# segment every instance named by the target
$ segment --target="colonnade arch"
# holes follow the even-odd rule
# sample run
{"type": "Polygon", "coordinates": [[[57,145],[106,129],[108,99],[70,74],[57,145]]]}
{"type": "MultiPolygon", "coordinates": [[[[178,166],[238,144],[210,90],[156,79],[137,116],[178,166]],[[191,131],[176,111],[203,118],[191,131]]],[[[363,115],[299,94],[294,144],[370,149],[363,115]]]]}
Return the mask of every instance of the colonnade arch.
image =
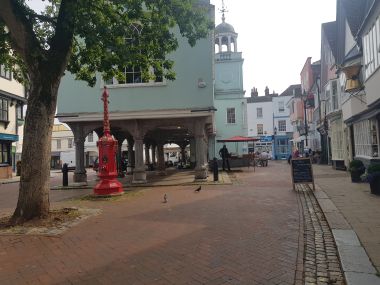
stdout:
{"type": "MultiPolygon", "coordinates": [[[[133,183],[146,183],[146,169],[147,165],[155,165],[158,175],[166,175],[163,151],[164,144],[172,142],[179,145],[181,149],[181,155],[183,155],[183,151],[189,143],[194,155],[195,175],[195,179],[207,179],[207,127],[209,124],[206,117],[197,117],[195,118],[156,119],[136,120],[117,120],[110,122],[111,128],[111,133],[119,143],[118,155],[121,157],[121,146],[123,141],[128,140],[128,160],[130,164],[134,166],[133,171],[133,183]]],[[[74,182],[87,182],[87,176],[84,161],[84,143],[85,139],[90,132],[95,131],[99,138],[103,135],[103,124],[100,122],[67,122],[73,131],[75,143],[76,157],[76,168],[74,174],[74,182]]]]}

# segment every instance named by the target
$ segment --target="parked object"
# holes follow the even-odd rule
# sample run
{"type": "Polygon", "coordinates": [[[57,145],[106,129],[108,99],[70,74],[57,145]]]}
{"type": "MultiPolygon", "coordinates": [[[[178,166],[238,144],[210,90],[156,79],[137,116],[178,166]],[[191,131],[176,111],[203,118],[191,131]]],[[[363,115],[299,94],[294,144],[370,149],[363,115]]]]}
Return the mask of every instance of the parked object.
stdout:
{"type": "Polygon", "coordinates": [[[68,169],[70,170],[74,170],[76,166],[75,162],[76,162],[75,156],[75,152],[74,150],[72,151],[65,151],[61,152],[61,157],[62,165],[66,163],[68,165],[68,169]]]}
{"type": "Polygon", "coordinates": [[[349,170],[351,174],[351,181],[355,183],[360,182],[361,182],[361,178],[360,176],[365,172],[365,168],[362,161],[353,159],[355,160],[350,161],[349,170]]]}
{"type": "Polygon", "coordinates": [[[219,180],[218,175],[218,164],[217,159],[215,156],[213,159],[213,173],[214,181],[218,181],[219,180]]]}
{"type": "Polygon", "coordinates": [[[93,170],[97,172],[98,171],[99,163],[98,158],[96,158],[93,164],[93,170]]]}
{"type": "Polygon", "coordinates": [[[62,167],[62,174],[63,172],[62,178],[63,176],[62,186],[68,186],[68,173],[69,171],[67,163],[64,163],[62,167]]]}
{"type": "Polygon", "coordinates": [[[21,160],[17,161],[16,166],[16,176],[21,176],[21,161],[19,161],[21,160]]]}
{"type": "Polygon", "coordinates": [[[368,171],[367,179],[370,185],[371,193],[373,194],[380,195],[380,164],[372,164],[368,166],[367,173],[368,171]]]}

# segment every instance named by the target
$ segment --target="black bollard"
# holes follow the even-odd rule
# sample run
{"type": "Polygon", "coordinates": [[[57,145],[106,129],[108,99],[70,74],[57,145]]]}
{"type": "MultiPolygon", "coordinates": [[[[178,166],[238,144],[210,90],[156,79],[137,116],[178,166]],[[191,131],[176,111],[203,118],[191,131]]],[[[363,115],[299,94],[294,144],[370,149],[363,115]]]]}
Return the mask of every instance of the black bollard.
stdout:
{"type": "Polygon", "coordinates": [[[68,186],[68,171],[69,173],[68,164],[66,163],[64,163],[62,167],[63,179],[63,186],[68,186]]]}
{"type": "Polygon", "coordinates": [[[214,157],[213,162],[213,171],[214,181],[218,181],[218,164],[217,159],[218,158],[214,157]]]}

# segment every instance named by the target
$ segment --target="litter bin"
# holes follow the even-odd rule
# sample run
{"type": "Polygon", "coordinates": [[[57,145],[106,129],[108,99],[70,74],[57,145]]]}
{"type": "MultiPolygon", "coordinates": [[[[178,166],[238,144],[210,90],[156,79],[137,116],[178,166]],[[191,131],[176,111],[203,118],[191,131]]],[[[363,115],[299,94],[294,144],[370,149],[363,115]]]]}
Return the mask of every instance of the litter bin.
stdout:
{"type": "Polygon", "coordinates": [[[68,164],[66,163],[64,163],[62,167],[63,179],[62,185],[64,186],[68,186],[68,171],[69,173],[68,164]]]}

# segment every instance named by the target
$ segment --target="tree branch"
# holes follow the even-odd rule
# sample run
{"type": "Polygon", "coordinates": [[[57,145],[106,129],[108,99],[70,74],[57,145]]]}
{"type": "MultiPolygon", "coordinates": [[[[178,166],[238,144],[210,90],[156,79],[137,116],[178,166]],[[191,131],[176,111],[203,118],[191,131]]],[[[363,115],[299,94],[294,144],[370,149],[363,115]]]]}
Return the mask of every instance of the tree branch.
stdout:
{"type": "Polygon", "coordinates": [[[75,24],[77,15],[78,1],[76,0],[62,0],[60,7],[56,26],[55,33],[51,39],[48,60],[49,66],[46,68],[50,68],[53,76],[62,76],[67,66],[71,51],[74,36],[75,24]],[[51,63],[54,63],[54,66],[51,66],[51,63]]]}
{"type": "Polygon", "coordinates": [[[44,15],[38,14],[33,11],[27,11],[26,14],[34,18],[41,20],[41,21],[50,23],[56,25],[57,18],[55,17],[51,17],[44,15]]]}
{"type": "Polygon", "coordinates": [[[9,0],[0,0],[0,18],[5,24],[9,30],[11,41],[11,46],[14,51],[22,58],[29,67],[33,66],[35,62],[35,54],[43,54],[43,50],[42,50],[38,40],[33,30],[32,24],[26,16],[26,7],[21,4],[17,1],[9,0]]]}

